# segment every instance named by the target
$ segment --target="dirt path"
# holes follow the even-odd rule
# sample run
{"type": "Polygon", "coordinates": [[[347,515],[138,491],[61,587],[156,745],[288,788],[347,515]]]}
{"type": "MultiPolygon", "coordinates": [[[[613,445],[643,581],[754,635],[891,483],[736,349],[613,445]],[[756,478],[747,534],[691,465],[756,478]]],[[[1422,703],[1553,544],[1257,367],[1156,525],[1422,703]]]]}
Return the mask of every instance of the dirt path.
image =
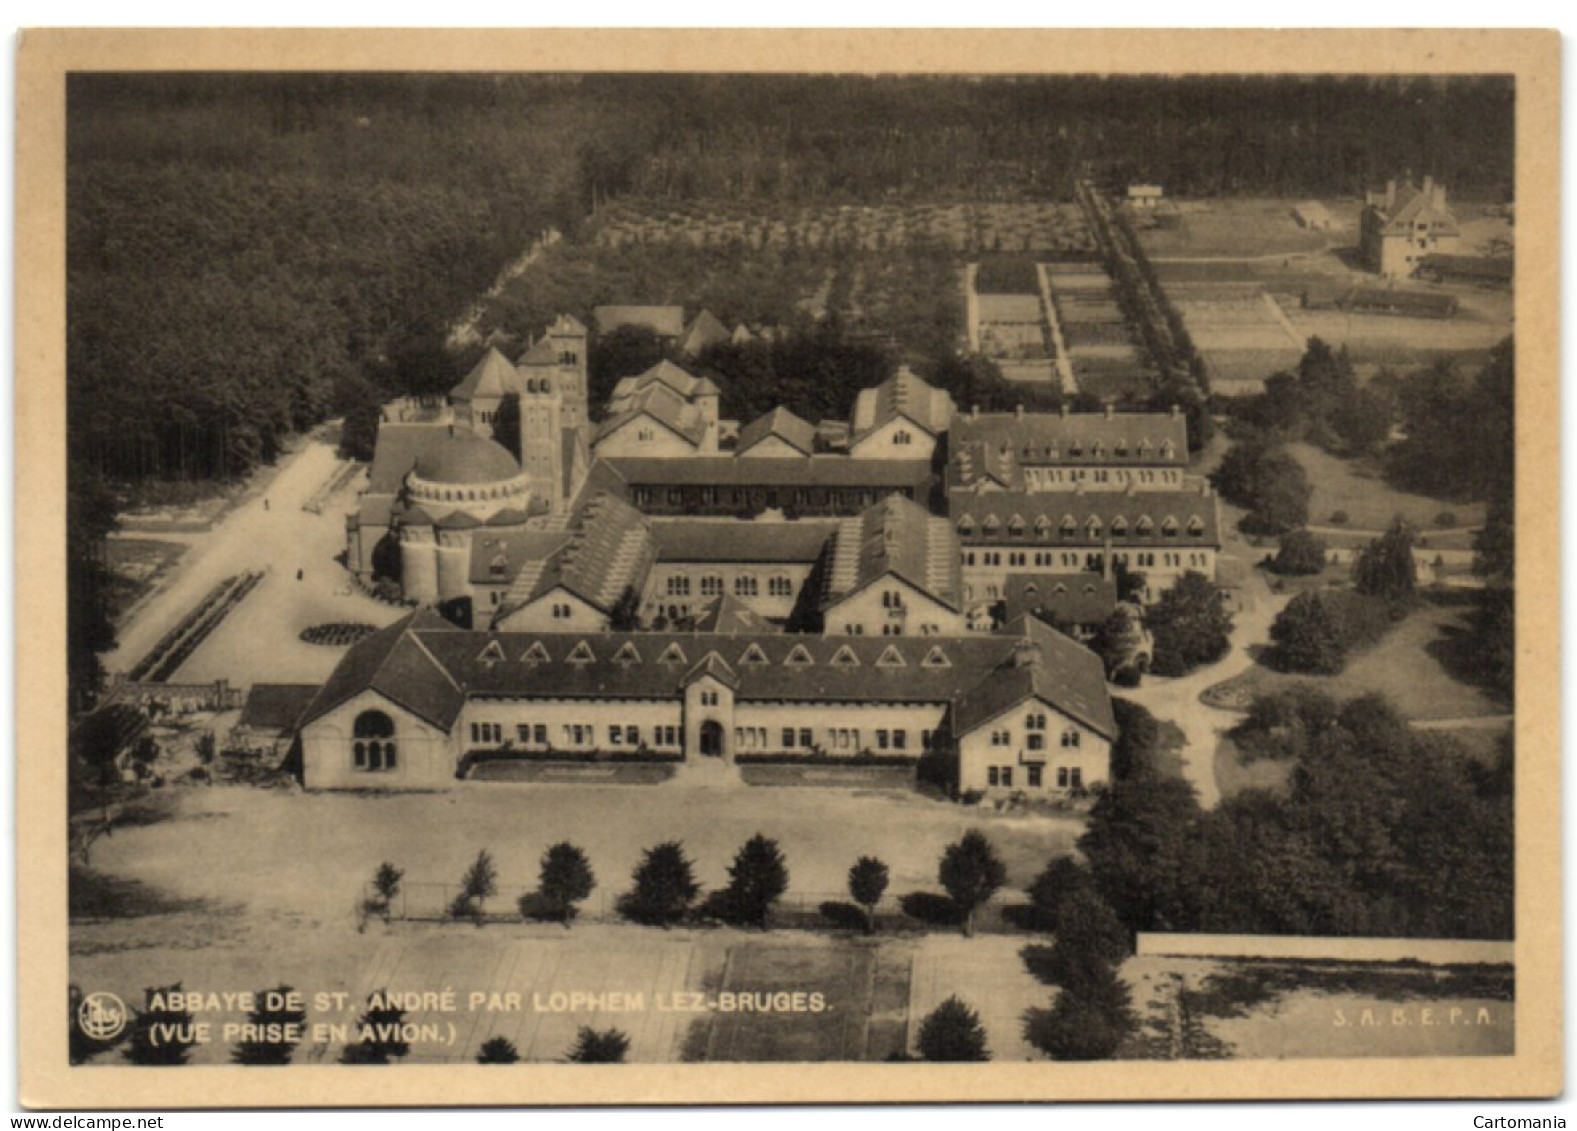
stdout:
{"type": "Polygon", "coordinates": [[[1184,732],[1184,745],[1181,751],[1185,778],[1196,788],[1201,806],[1207,809],[1217,806],[1221,796],[1214,769],[1215,751],[1224,732],[1241,722],[1242,714],[1206,704],[1198,698],[1203,691],[1250,668],[1255,663],[1251,648],[1268,642],[1271,624],[1290,597],[1273,595],[1261,573],[1250,570],[1244,585],[1244,609],[1235,615],[1230,650],[1222,660],[1179,678],[1146,676],[1143,686],[1120,694],[1148,708],[1158,719],[1175,723],[1184,732]]]}

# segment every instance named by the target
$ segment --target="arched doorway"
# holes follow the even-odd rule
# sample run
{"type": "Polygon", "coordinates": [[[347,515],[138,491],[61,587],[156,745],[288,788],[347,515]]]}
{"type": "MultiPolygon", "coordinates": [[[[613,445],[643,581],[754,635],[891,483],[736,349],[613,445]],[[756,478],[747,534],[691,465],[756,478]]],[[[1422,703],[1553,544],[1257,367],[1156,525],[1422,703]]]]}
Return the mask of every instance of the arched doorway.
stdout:
{"type": "Polygon", "coordinates": [[[723,753],[723,742],[724,734],[722,725],[714,720],[707,720],[702,723],[699,730],[699,751],[702,756],[709,757],[721,757],[723,753]]]}

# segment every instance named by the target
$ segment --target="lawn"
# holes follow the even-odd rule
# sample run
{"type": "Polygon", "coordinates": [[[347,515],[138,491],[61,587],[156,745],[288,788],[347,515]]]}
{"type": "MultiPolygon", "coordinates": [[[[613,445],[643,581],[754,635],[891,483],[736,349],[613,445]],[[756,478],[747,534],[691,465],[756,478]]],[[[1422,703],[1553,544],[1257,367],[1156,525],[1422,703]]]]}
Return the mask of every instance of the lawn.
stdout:
{"type": "Polygon", "coordinates": [[[1482,525],[1485,513],[1485,504],[1449,502],[1396,490],[1387,483],[1376,469],[1364,462],[1337,458],[1310,444],[1294,442],[1287,447],[1306,471],[1313,491],[1310,507],[1310,522],[1316,525],[1328,524],[1333,513],[1347,512],[1347,526],[1358,529],[1383,530],[1397,514],[1416,527],[1431,530],[1439,526],[1438,517],[1447,512],[1455,516],[1455,525],[1461,527],[1482,525]]]}
{"type": "Polygon", "coordinates": [[[1140,231],[1140,242],[1148,255],[1155,259],[1205,257],[1251,257],[1267,255],[1288,255],[1316,251],[1324,247],[1332,234],[1302,228],[1291,215],[1295,200],[1251,198],[1186,202],[1182,206],[1179,224],[1174,228],[1158,228],[1140,231]]]}
{"type": "Polygon", "coordinates": [[[1292,766],[1290,762],[1280,762],[1269,759],[1260,759],[1251,763],[1244,763],[1240,748],[1228,737],[1223,736],[1218,743],[1213,764],[1217,785],[1224,800],[1250,789],[1264,790],[1279,795],[1285,795],[1292,766]]]}
{"type": "Polygon", "coordinates": [[[1353,656],[1343,671],[1333,676],[1296,675],[1274,671],[1259,663],[1208,692],[1218,701],[1243,702],[1256,695],[1282,690],[1298,682],[1311,682],[1340,700],[1375,692],[1382,694],[1407,718],[1417,720],[1464,718],[1499,715],[1509,710],[1481,688],[1462,678],[1463,669],[1470,660],[1470,607],[1424,603],[1372,647],[1353,656]]]}

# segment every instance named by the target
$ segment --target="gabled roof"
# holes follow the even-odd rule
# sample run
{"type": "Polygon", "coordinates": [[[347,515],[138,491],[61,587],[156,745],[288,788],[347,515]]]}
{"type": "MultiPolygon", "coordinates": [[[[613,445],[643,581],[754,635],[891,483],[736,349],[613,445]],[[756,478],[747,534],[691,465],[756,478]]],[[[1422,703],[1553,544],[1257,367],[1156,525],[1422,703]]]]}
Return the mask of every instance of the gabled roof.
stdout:
{"type": "Polygon", "coordinates": [[[1004,593],[1007,619],[1037,613],[1076,625],[1098,624],[1108,618],[1115,609],[1117,596],[1115,582],[1091,571],[1062,574],[1010,574],[1005,578],[1004,593]]]}
{"type": "Polygon", "coordinates": [[[740,431],[735,450],[736,455],[741,454],[770,437],[776,437],[806,456],[814,455],[816,428],[784,407],[779,406],[744,426],[740,431]]]}
{"type": "Polygon", "coordinates": [[[560,313],[549,327],[546,332],[553,335],[570,336],[584,335],[588,332],[586,325],[573,315],[566,313],[560,313]]]}
{"type": "Polygon", "coordinates": [[[688,685],[704,677],[709,677],[734,690],[739,687],[739,676],[731,666],[715,651],[710,651],[683,677],[682,684],[688,685]]]}
{"type": "Polygon", "coordinates": [[[463,380],[450,391],[450,398],[456,400],[470,400],[478,398],[499,398],[519,392],[518,377],[514,367],[496,348],[490,347],[482,358],[463,380]]]}
{"type": "Polygon", "coordinates": [[[691,356],[697,356],[711,345],[729,342],[730,335],[725,325],[708,310],[702,309],[685,329],[678,344],[681,351],[691,356]]]}
{"type": "Polygon", "coordinates": [[[644,516],[614,495],[599,493],[588,498],[570,520],[565,539],[538,562],[523,562],[493,619],[499,624],[516,610],[559,588],[571,593],[602,612],[609,613],[628,587],[642,588],[654,557],[649,525],[644,516]]]}
{"type": "Polygon", "coordinates": [[[1451,235],[1459,233],[1455,215],[1441,204],[1434,185],[1426,179],[1427,192],[1410,182],[1397,184],[1393,206],[1387,209],[1382,198],[1370,197],[1370,204],[1381,223],[1381,232],[1386,235],[1408,235],[1417,223],[1431,223],[1434,235],[1451,235]]]}
{"type": "Polygon", "coordinates": [[[901,367],[892,377],[875,387],[860,390],[851,422],[851,445],[856,444],[865,436],[901,416],[935,437],[948,430],[954,407],[950,395],[944,390],[933,388],[906,367],[901,367]]]}
{"type": "Polygon", "coordinates": [[[1095,653],[1035,618],[1020,618],[1005,627],[1003,635],[1016,639],[1017,647],[997,668],[969,689],[955,704],[954,733],[962,736],[1032,697],[1043,701],[1110,740],[1117,738],[1117,728],[1108,693],[1103,662],[1095,653]]]}
{"type": "Polygon", "coordinates": [[[530,563],[542,564],[571,537],[568,531],[523,530],[506,534],[483,533],[472,537],[469,577],[472,584],[490,584],[513,583],[530,563]],[[492,569],[495,562],[501,566],[499,573],[492,569]]]}
{"type": "Polygon", "coordinates": [[[606,334],[625,326],[647,326],[661,337],[677,338],[684,332],[684,316],[682,306],[600,305],[593,309],[593,318],[600,333],[606,334]]]}
{"type": "Polygon", "coordinates": [[[611,415],[598,426],[593,443],[599,443],[633,422],[644,417],[658,424],[693,446],[699,446],[705,435],[706,422],[697,407],[667,384],[653,381],[627,396],[617,398],[610,406],[611,415]]]}
{"type": "Polygon", "coordinates": [[[838,526],[826,575],[823,607],[834,605],[887,576],[895,576],[922,593],[955,611],[959,607],[962,589],[958,540],[947,520],[930,515],[922,505],[898,496],[891,496],[856,517],[844,520],[838,526]]]}
{"type": "Polygon", "coordinates": [[[618,381],[610,397],[610,411],[616,411],[618,401],[642,391],[655,384],[665,385],[674,392],[687,399],[710,392],[716,392],[716,386],[707,378],[696,375],[666,359],[637,375],[623,378],[618,381]]]}
{"type": "Polygon", "coordinates": [[[422,609],[352,646],[302,715],[299,726],[304,726],[367,690],[375,692],[446,732],[458,716],[467,696],[446,665],[437,662],[422,641],[428,630],[443,636],[457,630],[432,609],[422,609]]]}
{"type": "Polygon", "coordinates": [[[517,359],[517,366],[556,366],[558,362],[558,354],[550,340],[544,336],[531,345],[526,352],[517,359]]]}

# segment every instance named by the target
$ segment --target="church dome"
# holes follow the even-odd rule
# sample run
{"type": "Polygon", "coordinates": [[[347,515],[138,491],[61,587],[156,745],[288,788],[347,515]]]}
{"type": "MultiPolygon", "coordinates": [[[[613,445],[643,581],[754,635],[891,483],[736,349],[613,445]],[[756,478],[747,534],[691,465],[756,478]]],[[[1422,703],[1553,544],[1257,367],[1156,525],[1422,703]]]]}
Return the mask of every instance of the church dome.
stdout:
{"type": "Polygon", "coordinates": [[[521,476],[521,468],[506,449],[494,441],[459,428],[434,450],[423,454],[417,461],[414,468],[415,475],[429,483],[462,485],[505,482],[521,476]]]}

